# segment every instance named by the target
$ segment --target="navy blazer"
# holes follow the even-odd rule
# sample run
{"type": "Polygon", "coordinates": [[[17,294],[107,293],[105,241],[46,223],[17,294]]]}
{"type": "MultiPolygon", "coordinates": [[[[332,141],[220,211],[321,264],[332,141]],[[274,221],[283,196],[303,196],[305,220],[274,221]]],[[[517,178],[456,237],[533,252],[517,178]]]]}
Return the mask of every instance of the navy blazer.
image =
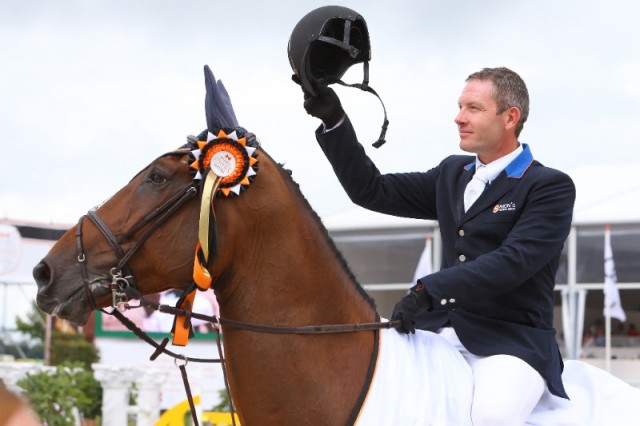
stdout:
{"type": "Polygon", "coordinates": [[[319,128],[316,135],[340,182],[354,203],[371,210],[397,216],[435,220],[439,222],[442,244],[442,259],[441,270],[420,279],[433,299],[434,309],[424,312],[418,319],[418,328],[435,331],[448,324],[454,328],[461,342],[471,353],[481,356],[508,354],[524,360],[541,374],[552,394],[567,398],[561,379],[563,365],[553,325],[555,275],[564,243],[570,231],[576,188],[568,175],[536,162],[528,146],[523,144],[523,152],[498,175],[465,214],[462,194],[474,173],[475,156],[459,155],[447,157],[436,167],[424,172],[381,174],[360,145],[350,122],[347,117],[342,125],[326,133],[319,128]]]}

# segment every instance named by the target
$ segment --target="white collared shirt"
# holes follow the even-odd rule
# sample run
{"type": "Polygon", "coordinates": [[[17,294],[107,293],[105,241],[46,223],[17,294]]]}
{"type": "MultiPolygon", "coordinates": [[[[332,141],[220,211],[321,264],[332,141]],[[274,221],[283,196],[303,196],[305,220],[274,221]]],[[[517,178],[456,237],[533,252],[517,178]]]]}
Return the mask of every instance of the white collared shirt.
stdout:
{"type": "Polygon", "coordinates": [[[515,150],[508,154],[485,165],[481,162],[476,155],[476,169],[481,166],[486,167],[487,176],[488,178],[487,185],[489,185],[492,181],[496,179],[499,174],[517,157],[523,152],[523,147],[520,143],[515,150]]]}

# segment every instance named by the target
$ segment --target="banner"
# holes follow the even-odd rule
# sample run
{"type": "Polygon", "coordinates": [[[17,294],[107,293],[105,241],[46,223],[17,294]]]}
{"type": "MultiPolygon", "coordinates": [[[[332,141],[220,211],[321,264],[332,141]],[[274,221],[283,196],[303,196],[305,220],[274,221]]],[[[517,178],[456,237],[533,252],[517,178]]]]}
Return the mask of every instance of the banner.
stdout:
{"type": "Polygon", "coordinates": [[[413,280],[413,284],[417,283],[418,279],[430,274],[433,272],[432,259],[432,238],[430,235],[426,237],[425,246],[423,251],[418,262],[414,275],[413,280]]]}
{"type": "Polygon", "coordinates": [[[604,257],[604,308],[603,312],[605,317],[609,317],[616,318],[622,322],[626,321],[626,315],[622,307],[619,292],[617,285],[617,279],[611,243],[611,229],[609,225],[605,225],[604,257]]]}

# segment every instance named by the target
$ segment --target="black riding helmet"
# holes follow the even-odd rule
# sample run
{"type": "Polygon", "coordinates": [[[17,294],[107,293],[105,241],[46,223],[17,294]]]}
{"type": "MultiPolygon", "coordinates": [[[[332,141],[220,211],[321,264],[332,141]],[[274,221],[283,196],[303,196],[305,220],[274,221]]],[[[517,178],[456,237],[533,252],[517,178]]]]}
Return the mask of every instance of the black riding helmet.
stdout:
{"type": "MultiPolygon", "coordinates": [[[[368,85],[368,63],[371,58],[371,51],[369,35],[366,22],[362,16],[349,8],[338,6],[324,6],[311,11],[300,20],[294,28],[290,37],[288,45],[288,55],[291,67],[297,76],[304,91],[312,96],[316,95],[315,86],[337,83],[347,86],[356,87],[374,94],[379,98],[378,94],[368,85]],[[340,80],[348,68],[357,63],[363,63],[364,71],[364,78],[362,84],[346,84],[340,80]]],[[[373,145],[377,147],[383,144],[388,122],[385,109],[385,115],[383,127],[379,140],[373,145]]]]}
{"type": "Polygon", "coordinates": [[[305,15],[293,29],[288,46],[288,54],[291,66],[294,72],[299,78],[304,89],[312,95],[316,95],[311,80],[315,80],[324,85],[338,82],[350,66],[359,63],[368,62],[371,58],[370,42],[366,23],[363,17],[353,10],[338,6],[325,6],[314,10],[305,15]]]}

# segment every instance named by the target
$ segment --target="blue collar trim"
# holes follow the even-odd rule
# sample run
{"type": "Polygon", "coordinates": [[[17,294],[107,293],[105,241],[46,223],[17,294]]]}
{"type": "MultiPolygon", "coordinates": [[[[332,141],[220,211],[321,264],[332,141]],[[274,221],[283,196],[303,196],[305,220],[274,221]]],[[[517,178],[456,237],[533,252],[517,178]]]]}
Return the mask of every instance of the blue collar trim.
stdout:
{"type": "MultiPolygon", "coordinates": [[[[522,143],[523,149],[522,153],[515,158],[505,169],[508,178],[521,178],[533,162],[533,156],[530,149],[528,144],[522,143]]],[[[475,166],[476,162],[475,160],[463,168],[467,171],[469,171],[475,166]]]]}

